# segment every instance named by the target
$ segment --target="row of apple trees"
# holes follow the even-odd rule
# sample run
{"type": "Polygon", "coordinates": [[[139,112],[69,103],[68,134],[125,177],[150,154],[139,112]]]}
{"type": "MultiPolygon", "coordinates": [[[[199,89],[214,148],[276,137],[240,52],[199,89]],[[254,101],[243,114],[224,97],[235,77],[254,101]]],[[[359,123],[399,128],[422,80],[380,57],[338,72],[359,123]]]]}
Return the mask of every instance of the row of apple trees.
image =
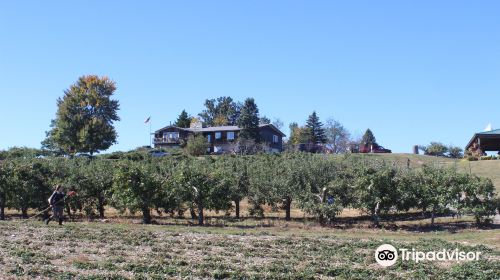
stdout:
{"type": "Polygon", "coordinates": [[[497,210],[498,202],[493,184],[490,180],[458,172],[452,169],[424,166],[412,169],[382,162],[302,153],[285,153],[275,155],[139,158],[113,160],[49,158],[41,159],[13,159],[0,161],[0,219],[5,219],[4,208],[17,209],[25,219],[30,214],[29,210],[39,211],[47,208],[47,200],[56,184],[62,184],[66,190],[75,190],[77,195],[66,200],[66,207],[69,214],[82,213],[89,217],[104,218],[106,209],[110,206],[123,212],[141,213],[144,223],[151,223],[153,213],[184,216],[186,212],[200,224],[204,223],[206,210],[232,212],[236,218],[240,218],[240,204],[245,198],[248,202],[250,215],[263,217],[265,205],[285,211],[285,220],[292,219],[292,206],[315,218],[322,224],[331,224],[344,209],[358,209],[370,217],[375,225],[387,215],[402,213],[421,213],[430,217],[432,225],[436,216],[455,214],[472,215],[478,224],[487,223],[497,210]]]}

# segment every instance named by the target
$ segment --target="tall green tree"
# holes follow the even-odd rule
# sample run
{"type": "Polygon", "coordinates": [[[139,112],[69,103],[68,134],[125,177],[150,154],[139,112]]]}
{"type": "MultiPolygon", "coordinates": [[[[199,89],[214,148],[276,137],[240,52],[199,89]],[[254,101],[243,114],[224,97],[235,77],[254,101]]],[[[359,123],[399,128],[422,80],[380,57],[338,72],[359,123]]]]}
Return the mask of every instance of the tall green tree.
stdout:
{"type": "Polygon", "coordinates": [[[113,144],[117,142],[117,134],[113,125],[115,121],[120,120],[117,113],[119,109],[119,101],[111,99],[116,89],[115,83],[107,77],[100,77],[93,75],[89,75],[80,77],[75,84],[71,85],[64,93],[63,97],[58,99],[57,104],[58,108],[52,129],[48,133],[48,139],[44,142],[48,143],[52,146],[64,151],[68,154],[73,154],[77,152],[84,152],[92,154],[107,149],[113,144]]]}
{"type": "Polygon", "coordinates": [[[239,136],[240,140],[252,140],[258,143],[260,142],[259,125],[259,111],[254,99],[252,98],[247,98],[244,103],[243,107],[241,109],[241,113],[237,123],[241,130],[239,136]]]}
{"type": "Polygon", "coordinates": [[[376,139],[374,135],[370,129],[367,129],[365,133],[362,137],[361,144],[366,146],[370,146],[372,145],[376,146],[377,144],[376,139]]]}
{"type": "Polygon", "coordinates": [[[322,143],[326,143],[328,139],[327,140],[325,129],[324,131],[323,125],[320,121],[315,111],[313,111],[313,113],[309,116],[307,121],[306,124],[306,128],[310,129],[311,135],[311,142],[314,143],[318,144],[322,143]]]}
{"type": "Polygon", "coordinates": [[[241,105],[237,103],[230,97],[220,97],[216,99],[207,99],[204,104],[206,109],[202,111],[199,115],[205,125],[210,126],[232,125],[236,125],[236,123],[240,113],[240,109],[241,105]]]}
{"type": "Polygon", "coordinates": [[[191,123],[191,119],[192,119],[185,110],[182,110],[175,123],[175,126],[183,128],[189,128],[191,123]]]}

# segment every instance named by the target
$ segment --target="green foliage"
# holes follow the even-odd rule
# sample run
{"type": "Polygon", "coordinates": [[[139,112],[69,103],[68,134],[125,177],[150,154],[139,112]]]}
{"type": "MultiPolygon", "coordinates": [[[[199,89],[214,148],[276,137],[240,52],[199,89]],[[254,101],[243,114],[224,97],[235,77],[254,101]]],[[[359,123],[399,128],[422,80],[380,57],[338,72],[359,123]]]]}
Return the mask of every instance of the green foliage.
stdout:
{"type": "Polygon", "coordinates": [[[448,151],[448,147],[441,143],[437,142],[432,142],[427,146],[426,146],[424,150],[424,154],[428,155],[437,156],[445,156],[448,151]]]}
{"type": "Polygon", "coordinates": [[[220,97],[216,99],[206,99],[205,104],[206,109],[202,113],[198,114],[203,121],[205,125],[210,126],[236,125],[240,113],[240,109],[241,105],[233,101],[232,97],[220,97]]]}
{"type": "Polygon", "coordinates": [[[259,111],[255,102],[253,98],[247,98],[242,106],[241,111],[237,124],[241,129],[239,134],[239,138],[243,140],[252,140],[258,143],[260,142],[259,123],[259,111]]]}
{"type": "Polygon", "coordinates": [[[333,153],[337,154],[339,153],[343,153],[347,152],[350,146],[351,141],[350,134],[346,128],[339,122],[331,118],[327,120],[325,129],[328,142],[332,147],[333,153]]]}
{"type": "Polygon", "coordinates": [[[309,142],[317,144],[324,143],[326,143],[328,139],[327,138],[326,133],[323,127],[323,125],[320,121],[315,111],[308,117],[308,119],[305,127],[309,129],[310,133],[310,137],[311,137],[309,142]]]}
{"type": "MultiPolygon", "coordinates": [[[[206,209],[217,211],[230,211],[234,207],[239,218],[239,203],[246,198],[250,205],[250,214],[254,216],[264,216],[263,206],[267,205],[276,210],[283,209],[287,220],[291,219],[291,208],[292,204],[314,217],[322,224],[332,224],[344,208],[358,209],[371,216],[375,225],[388,214],[421,211],[422,215],[430,215],[432,225],[435,217],[455,213],[473,216],[479,226],[488,223],[500,204],[492,182],[451,169],[425,166],[414,169],[400,167],[380,161],[346,157],[342,158],[306,153],[283,153],[279,154],[259,154],[247,156],[191,157],[180,155],[157,158],[146,156],[128,158],[123,156],[113,160],[101,158],[89,159],[78,158],[8,159],[0,162],[0,210],[6,207],[21,210],[25,218],[29,209],[44,209],[55,184],[62,184],[67,191],[74,190],[79,194],[66,203],[71,210],[79,211],[93,218],[97,212],[103,219],[105,205],[111,205],[121,211],[142,212],[144,222],[151,222],[151,210],[169,213],[191,210],[194,217],[197,211],[199,224],[204,224],[204,213],[206,209]]],[[[133,155],[142,155],[143,151],[134,151],[133,155]]]]}
{"type": "Polygon", "coordinates": [[[43,156],[46,154],[44,151],[38,149],[23,147],[12,147],[7,150],[4,151],[0,151],[0,160],[7,159],[32,159],[43,156]]]}
{"type": "Polygon", "coordinates": [[[74,203],[74,207],[84,211],[88,218],[95,217],[95,209],[99,214],[99,218],[105,218],[105,206],[109,203],[108,198],[111,197],[111,191],[113,184],[114,165],[112,161],[96,159],[92,160],[86,159],[76,159],[71,162],[68,176],[66,178],[66,185],[79,194],[72,202],[74,203]]]}
{"type": "Polygon", "coordinates": [[[175,123],[175,126],[183,128],[188,128],[190,127],[192,116],[191,118],[185,110],[184,109],[178,117],[175,123]]]}
{"type": "Polygon", "coordinates": [[[180,162],[173,175],[173,180],[176,192],[181,197],[183,201],[189,202],[191,205],[195,205],[198,210],[198,221],[200,225],[204,225],[204,210],[207,209],[218,211],[223,210],[227,210],[231,208],[230,197],[230,186],[221,179],[224,174],[223,170],[217,168],[213,159],[206,157],[204,158],[192,158],[180,162]]]}
{"type": "Polygon", "coordinates": [[[463,149],[459,147],[453,146],[449,146],[448,149],[448,156],[451,158],[462,158],[463,156],[463,149]]]}
{"type": "Polygon", "coordinates": [[[59,98],[57,102],[58,108],[52,128],[47,134],[47,139],[42,143],[46,148],[60,150],[64,151],[67,154],[74,154],[79,152],[83,152],[92,154],[109,148],[112,144],[116,143],[117,134],[112,123],[119,120],[117,113],[119,109],[119,104],[117,100],[111,99],[116,89],[115,83],[106,77],[100,77],[93,75],[80,77],[76,83],[71,85],[69,89],[65,91],[63,98],[59,98]]]}
{"type": "Polygon", "coordinates": [[[157,165],[147,161],[140,162],[125,160],[118,164],[114,177],[114,182],[112,190],[112,205],[122,211],[127,209],[132,212],[141,211],[143,216],[143,222],[147,224],[151,222],[151,208],[167,208],[171,205],[164,205],[171,193],[166,181],[170,176],[169,166],[157,165]]]}
{"type": "Polygon", "coordinates": [[[35,160],[15,160],[9,163],[11,170],[11,177],[9,179],[12,189],[11,201],[7,203],[7,205],[22,211],[23,218],[27,218],[27,211],[31,208],[42,210],[47,204],[47,199],[53,191],[49,181],[50,173],[48,166],[44,160],[35,160]]]}
{"type": "Polygon", "coordinates": [[[376,139],[374,135],[370,129],[367,129],[365,133],[362,137],[361,144],[362,145],[368,146],[368,147],[372,145],[377,146],[377,144],[376,139]]]}
{"type": "Polygon", "coordinates": [[[189,135],[186,146],[184,148],[187,154],[191,155],[192,156],[198,156],[203,155],[207,153],[207,149],[209,145],[206,138],[202,135],[200,134],[196,134],[194,135],[189,135]]]}
{"type": "Polygon", "coordinates": [[[289,139],[289,143],[293,144],[291,145],[296,145],[304,143],[311,143],[312,135],[310,128],[304,127],[299,127],[297,123],[291,123],[289,127],[290,129],[291,134],[289,139]]]}
{"type": "Polygon", "coordinates": [[[271,124],[271,120],[266,116],[262,116],[261,118],[260,116],[259,123],[260,125],[269,124],[271,124]]]}

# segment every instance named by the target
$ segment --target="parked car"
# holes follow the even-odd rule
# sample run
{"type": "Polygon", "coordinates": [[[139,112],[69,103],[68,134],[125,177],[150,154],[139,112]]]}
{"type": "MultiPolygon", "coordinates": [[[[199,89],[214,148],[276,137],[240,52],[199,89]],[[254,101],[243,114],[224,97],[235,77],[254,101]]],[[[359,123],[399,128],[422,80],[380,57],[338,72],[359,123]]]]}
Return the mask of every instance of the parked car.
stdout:
{"type": "Polygon", "coordinates": [[[360,145],[359,148],[359,153],[391,153],[393,152],[389,149],[387,149],[382,146],[375,144],[373,145],[360,145]]]}
{"type": "Polygon", "coordinates": [[[155,150],[153,150],[148,153],[153,157],[162,157],[170,155],[169,153],[161,151],[155,150]]]}

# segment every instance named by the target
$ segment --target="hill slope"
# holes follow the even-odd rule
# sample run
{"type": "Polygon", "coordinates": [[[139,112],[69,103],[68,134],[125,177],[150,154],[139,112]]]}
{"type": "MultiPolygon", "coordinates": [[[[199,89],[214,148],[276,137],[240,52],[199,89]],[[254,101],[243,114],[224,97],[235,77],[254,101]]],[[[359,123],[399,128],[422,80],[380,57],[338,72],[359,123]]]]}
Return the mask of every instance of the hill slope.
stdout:
{"type": "Polygon", "coordinates": [[[406,165],[409,158],[411,167],[417,167],[423,164],[438,166],[455,166],[460,171],[475,174],[482,177],[490,178],[496,187],[497,193],[500,193],[500,160],[467,161],[463,160],[446,158],[430,156],[410,154],[402,154],[395,153],[391,154],[354,154],[351,156],[356,157],[370,159],[377,159],[389,162],[396,162],[397,164],[406,165]]]}

